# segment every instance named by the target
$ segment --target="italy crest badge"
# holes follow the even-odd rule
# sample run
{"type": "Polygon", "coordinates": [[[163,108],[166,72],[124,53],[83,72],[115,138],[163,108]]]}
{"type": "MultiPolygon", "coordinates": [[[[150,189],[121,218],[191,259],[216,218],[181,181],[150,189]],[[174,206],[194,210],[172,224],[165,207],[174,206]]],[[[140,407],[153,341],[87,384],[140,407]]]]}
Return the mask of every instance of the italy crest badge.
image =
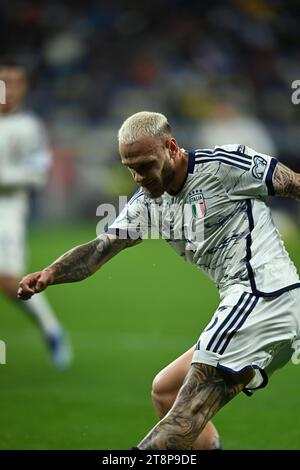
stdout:
{"type": "Polygon", "coordinates": [[[189,201],[191,205],[192,213],[192,214],[195,219],[199,219],[204,218],[204,217],[206,213],[206,208],[205,201],[202,190],[197,189],[192,191],[189,194],[189,201]]]}

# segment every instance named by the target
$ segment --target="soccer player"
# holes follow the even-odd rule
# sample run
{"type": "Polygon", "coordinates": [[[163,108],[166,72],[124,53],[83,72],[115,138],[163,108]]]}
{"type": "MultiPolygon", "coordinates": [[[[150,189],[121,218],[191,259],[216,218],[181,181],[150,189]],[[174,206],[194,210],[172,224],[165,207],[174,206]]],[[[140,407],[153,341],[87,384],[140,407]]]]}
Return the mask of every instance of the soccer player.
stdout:
{"type": "Polygon", "coordinates": [[[62,327],[51,308],[44,294],[36,296],[27,303],[20,302],[17,297],[17,290],[20,277],[24,273],[25,257],[25,242],[26,220],[29,207],[29,191],[35,188],[40,188],[45,184],[51,160],[44,129],[39,119],[31,113],[25,110],[22,106],[28,87],[28,74],[24,66],[12,61],[0,61],[0,79],[5,83],[6,91],[6,102],[0,105],[0,289],[6,296],[14,301],[26,314],[37,322],[49,349],[53,363],[56,367],[64,367],[69,365],[71,359],[69,346],[62,327]]]}
{"type": "Polygon", "coordinates": [[[220,408],[242,391],[250,395],[253,390],[264,387],[275,370],[285,364],[292,356],[294,343],[300,335],[300,282],[297,272],[284,247],[265,201],[267,195],[289,196],[300,200],[300,176],[271,157],[257,152],[241,144],[221,146],[188,152],[178,146],[166,117],[158,113],[142,112],[129,117],[123,124],[119,132],[119,148],[122,162],[131,172],[137,184],[141,187],[106,233],[84,245],[73,248],[44,270],[24,277],[20,284],[18,296],[25,300],[50,285],[81,280],[91,275],[118,252],[141,241],[157,205],[165,208],[184,207],[185,219],[178,225],[170,212],[164,212],[173,224],[167,241],[184,259],[208,273],[220,291],[220,304],[196,345],[158,375],[153,384],[153,399],[161,420],[138,445],[138,449],[203,449],[203,438],[210,439],[211,447],[217,434],[210,421],[220,408]],[[174,235],[180,225],[184,229],[181,238],[174,235]]]}

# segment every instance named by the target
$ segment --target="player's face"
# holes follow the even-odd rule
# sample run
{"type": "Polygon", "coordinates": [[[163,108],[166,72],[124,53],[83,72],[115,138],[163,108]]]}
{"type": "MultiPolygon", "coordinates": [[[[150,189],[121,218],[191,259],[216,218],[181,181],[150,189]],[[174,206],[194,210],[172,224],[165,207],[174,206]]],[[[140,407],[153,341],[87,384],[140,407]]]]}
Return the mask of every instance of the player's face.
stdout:
{"type": "Polygon", "coordinates": [[[26,72],[20,67],[0,67],[0,80],[4,81],[6,89],[6,104],[0,105],[0,109],[4,112],[9,112],[19,107],[26,93],[27,89],[27,81],[26,72]]]}
{"type": "Polygon", "coordinates": [[[136,183],[142,187],[146,195],[152,198],[158,198],[167,190],[174,176],[175,172],[173,160],[170,157],[169,141],[164,141],[160,139],[148,136],[132,144],[120,144],[119,148],[122,162],[130,171],[136,183]]]}

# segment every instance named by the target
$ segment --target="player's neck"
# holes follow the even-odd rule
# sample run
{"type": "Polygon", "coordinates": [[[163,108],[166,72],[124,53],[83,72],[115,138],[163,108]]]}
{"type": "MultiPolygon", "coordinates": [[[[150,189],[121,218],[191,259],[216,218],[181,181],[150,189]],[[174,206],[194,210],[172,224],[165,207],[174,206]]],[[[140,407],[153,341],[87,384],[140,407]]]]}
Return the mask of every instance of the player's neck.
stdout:
{"type": "Polygon", "coordinates": [[[170,186],[167,190],[167,192],[171,195],[175,195],[179,193],[183,187],[186,181],[188,172],[188,152],[181,148],[180,153],[180,157],[176,170],[175,175],[170,186]]]}

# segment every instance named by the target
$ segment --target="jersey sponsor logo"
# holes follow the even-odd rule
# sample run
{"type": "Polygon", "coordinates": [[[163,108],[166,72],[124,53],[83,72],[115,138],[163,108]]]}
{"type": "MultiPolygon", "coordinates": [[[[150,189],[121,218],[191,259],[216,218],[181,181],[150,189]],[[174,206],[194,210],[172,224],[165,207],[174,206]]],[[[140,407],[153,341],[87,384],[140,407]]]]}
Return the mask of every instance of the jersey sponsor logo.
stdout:
{"type": "Polygon", "coordinates": [[[195,219],[199,219],[203,218],[206,214],[206,206],[205,201],[202,190],[196,189],[198,190],[191,191],[189,194],[189,202],[191,205],[192,210],[192,214],[195,219]]]}
{"type": "Polygon", "coordinates": [[[267,166],[267,161],[262,157],[258,155],[255,155],[253,159],[254,165],[252,169],[252,173],[255,178],[262,180],[267,166]]]}

